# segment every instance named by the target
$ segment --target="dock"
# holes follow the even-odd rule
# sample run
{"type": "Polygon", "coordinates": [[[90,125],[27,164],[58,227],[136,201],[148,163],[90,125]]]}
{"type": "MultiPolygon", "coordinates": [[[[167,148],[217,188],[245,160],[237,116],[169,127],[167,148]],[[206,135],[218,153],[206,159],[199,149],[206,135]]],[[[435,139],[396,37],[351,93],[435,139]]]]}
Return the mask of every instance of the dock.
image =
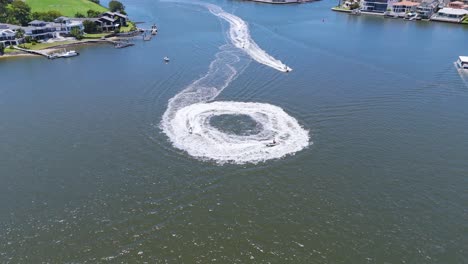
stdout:
{"type": "Polygon", "coordinates": [[[47,58],[50,59],[51,57],[47,52],[39,50],[33,50],[21,48],[17,46],[13,46],[13,48],[24,52],[36,55],[39,55],[47,58]]]}

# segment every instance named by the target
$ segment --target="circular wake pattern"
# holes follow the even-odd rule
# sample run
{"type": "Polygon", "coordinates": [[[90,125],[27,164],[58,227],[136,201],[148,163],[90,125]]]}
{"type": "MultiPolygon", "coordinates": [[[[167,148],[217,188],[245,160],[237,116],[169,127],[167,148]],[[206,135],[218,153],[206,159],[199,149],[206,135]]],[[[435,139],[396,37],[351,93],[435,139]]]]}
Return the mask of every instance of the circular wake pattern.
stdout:
{"type": "Polygon", "coordinates": [[[299,151],[308,146],[309,142],[309,136],[308,131],[302,128],[296,120],[285,112],[279,107],[270,104],[239,102],[217,101],[219,102],[192,104],[178,110],[170,121],[171,130],[168,134],[175,147],[185,150],[189,155],[203,159],[214,160],[221,163],[231,162],[240,164],[245,163],[256,163],[272,159],[276,159],[299,151]],[[246,115],[259,124],[260,129],[258,133],[247,135],[239,135],[222,131],[211,125],[210,120],[214,117],[223,115],[246,115]]]}
{"type": "Polygon", "coordinates": [[[308,131],[302,128],[296,119],[290,116],[279,107],[264,103],[232,102],[227,101],[219,102],[212,102],[247,66],[249,62],[245,56],[271,68],[283,72],[288,72],[293,70],[259,47],[252,38],[247,23],[239,17],[226,12],[218,6],[195,1],[181,1],[185,3],[204,5],[214,15],[229,23],[227,35],[232,44],[223,45],[210,64],[208,72],[202,77],[196,80],[179,93],[169,100],[168,107],[162,118],[161,128],[176,148],[186,151],[191,156],[206,160],[212,160],[222,163],[256,163],[272,159],[277,159],[301,150],[309,145],[309,136],[308,131]],[[244,120],[242,124],[235,129],[228,129],[238,125],[239,118],[244,120]],[[233,124],[225,123],[230,121],[226,116],[232,116],[233,124]],[[216,124],[227,127],[217,129],[216,124]],[[250,128],[245,129],[245,124],[250,124],[250,128]]]}

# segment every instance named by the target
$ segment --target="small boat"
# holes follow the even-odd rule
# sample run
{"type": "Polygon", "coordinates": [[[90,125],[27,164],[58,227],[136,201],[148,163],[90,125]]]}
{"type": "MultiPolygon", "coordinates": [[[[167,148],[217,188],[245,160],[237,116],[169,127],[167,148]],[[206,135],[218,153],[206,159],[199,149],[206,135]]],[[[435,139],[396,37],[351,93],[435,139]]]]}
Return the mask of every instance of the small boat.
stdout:
{"type": "Polygon", "coordinates": [[[170,60],[167,56],[162,59],[166,62],[169,62],[170,60]]]}
{"type": "Polygon", "coordinates": [[[65,52],[55,54],[55,57],[58,58],[65,58],[74,57],[79,55],[79,53],[74,50],[69,50],[71,51],[63,51],[65,52]]]}
{"type": "Polygon", "coordinates": [[[276,140],[274,140],[270,143],[268,143],[267,142],[266,147],[273,147],[279,145],[278,141],[277,143],[276,140]]]}
{"type": "Polygon", "coordinates": [[[361,15],[361,11],[359,9],[355,9],[353,10],[352,10],[350,14],[353,15],[357,15],[357,16],[361,15]]]}
{"type": "Polygon", "coordinates": [[[464,70],[468,70],[468,56],[459,56],[459,57],[456,63],[459,68],[464,70]]]}
{"type": "Polygon", "coordinates": [[[151,33],[152,35],[156,35],[158,31],[156,24],[153,24],[152,28],[151,29],[151,33]]]}

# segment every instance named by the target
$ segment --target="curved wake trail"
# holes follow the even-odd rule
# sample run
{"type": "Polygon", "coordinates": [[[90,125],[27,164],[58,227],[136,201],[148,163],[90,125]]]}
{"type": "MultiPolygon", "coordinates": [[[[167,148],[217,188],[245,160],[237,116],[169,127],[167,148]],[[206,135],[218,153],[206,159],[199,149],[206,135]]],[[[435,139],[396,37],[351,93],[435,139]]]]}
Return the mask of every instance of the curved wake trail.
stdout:
{"type": "Polygon", "coordinates": [[[288,72],[292,70],[291,68],[284,64],[280,61],[276,59],[260,48],[251,37],[250,34],[248,25],[245,21],[238,17],[232,14],[225,12],[221,7],[211,4],[206,4],[206,6],[210,12],[214,15],[223,19],[230,24],[229,37],[233,45],[240,49],[244,50],[251,58],[260,63],[268,66],[282,72],[288,72]]]}
{"type": "Polygon", "coordinates": [[[239,164],[248,163],[256,163],[285,156],[301,150],[309,145],[309,132],[301,127],[297,120],[290,116],[279,107],[268,104],[251,102],[208,102],[213,100],[231,83],[248,64],[249,60],[242,55],[246,54],[256,61],[282,72],[289,72],[290,68],[264,51],[252,40],[247,23],[240,18],[224,11],[220,6],[198,2],[189,3],[205,6],[214,15],[228,22],[230,26],[228,36],[233,45],[223,45],[211,63],[206,75],[195,81],[182,91],[169,100],[168,107],[162,118],[161,127],[175,147],[185,151],[191,156],[206,160],[212,160],[222,163],[230,162],[239,164]],[[211,125],[211,118],[224,115],[240,115],[250,117],[261,129],[258,133],[251,135],[239,135],[222,131],[211,125]]]}

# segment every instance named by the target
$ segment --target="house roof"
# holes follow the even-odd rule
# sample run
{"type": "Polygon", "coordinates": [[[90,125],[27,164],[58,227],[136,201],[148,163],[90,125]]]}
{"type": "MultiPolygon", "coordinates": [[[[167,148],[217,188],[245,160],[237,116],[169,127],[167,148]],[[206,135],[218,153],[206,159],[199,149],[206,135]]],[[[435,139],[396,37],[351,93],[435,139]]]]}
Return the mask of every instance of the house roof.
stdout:
{"type": "Polygon", "coordinates": [[[127,19],[129,17],[120,13],[116,12],[115,14],[114,12],[114,15],[119,16],[119,17],[127,19]]]}
{"type": "Polygon", "coordinates": [[[47,22],[39,20],[34,20],[28,23],[31,24],[42,24],[47,22]]]}
{"type": "Polygon", "coordinates": [[[461,9],[449,8],[443,8],[437,12],[440,13],[441,13],[453,15],[464,15],[468,14],[468,10],[461,9]]]}
{"type": "Polygon", "coordinates": [[[468,63],[468,56],[459,56],[460,61],[465,62],[463,63],[468,63]]]}
{"type": "Polygon", "coordinates": [[[127,16],[122,14],[118,12],[110,12],[108,11],[104,13],[100,16],[107,16],[112,17],[116,16],[127,19],[128,18],[127,16]]]}
{"type": "Polygon", "coordinates": [[[464,5],[464,3],[460,1],[453,1],[455,2],[451,2],[448,4],[462,5],[464,5]]]}
{"type": "Polygon", "coordinates": [[[106,20],[110,22],[114,22],[115,20],[111,18],[103,16],[104,17],[98,18],[101,19],[106,20]]]}
{"type": "Polygon", "coordinates": [[[21,26],[9,24],[0,24],[0,29],[6,29],[15,30],[19,28],[21,28],[21,26]]]}
{"type": "Polygon", "coordinates": [[[420,4],[421,3],[406,1],[401,1],[403,2],[398,2],[393,4],[393,6],[416,6],[420,4]]]}
{"type": "Polygon", "coordinates": [[[15,34],[15,32],[9,29],[0,29],[0,35],[13,34],[15,34]]]}

